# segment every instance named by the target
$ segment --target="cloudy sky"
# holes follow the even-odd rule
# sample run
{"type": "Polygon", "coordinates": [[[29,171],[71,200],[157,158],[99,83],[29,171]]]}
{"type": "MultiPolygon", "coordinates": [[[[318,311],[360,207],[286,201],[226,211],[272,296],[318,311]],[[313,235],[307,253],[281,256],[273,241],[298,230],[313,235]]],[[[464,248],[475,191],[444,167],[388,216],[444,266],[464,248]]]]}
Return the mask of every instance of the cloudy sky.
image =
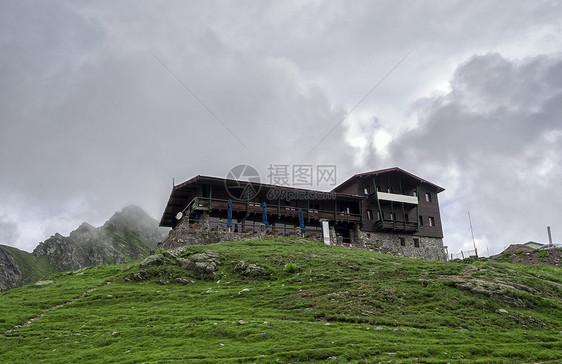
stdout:
{"type": "Polygon", "coordinates": [[[199,174],[223,177],[234,164],[249,163],[259,169],[265,181],[270,164],[336,164],[338,183],[356,173],[397,166],[446,188],[440,199],[446,244],[453,253],[472,248],[467,212],[471,213],[477,245],[481,253],[498,253],[508,244],[547,240],[546,226],[551,225],[555,242],[562,242],[562,4],[557,1],[229,1],[0,1],[0,243],[29,251],[56,232],[66,235],[84,221],[97,226],[126,205],[135,203],[159,220],[174,180],[178,183],[199,174]]]}

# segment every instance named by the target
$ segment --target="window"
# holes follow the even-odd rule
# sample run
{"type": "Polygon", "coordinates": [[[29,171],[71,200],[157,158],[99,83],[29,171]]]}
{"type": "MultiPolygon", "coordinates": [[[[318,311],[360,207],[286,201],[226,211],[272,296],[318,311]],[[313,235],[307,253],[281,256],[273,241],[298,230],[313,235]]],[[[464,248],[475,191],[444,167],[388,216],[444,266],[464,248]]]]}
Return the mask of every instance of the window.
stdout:
{"type": "Polygon", "coordinates": [[[431,195],[430,193],[425,193],[425,201],[429,203],[430,202],[432,202],[431,195]]]}
{"type": "Polygon", "coordinates": [[[373,220],[373,211],[371,210],[367,210],[367,216],[368,220],[373,220]]]}
{"type": "Polygon", "coordinates": [[[428,217],[428,220],[429,226],[435,226],[435,224],[434,217],[428,217]]]}
{"type": "Polygon", "coordinates": [[[420,243],[418,238],[415,238],[413,239],[414,243],[414,247],[420,248],[418,247],[420,247],[420,243]]]}
{"type": "Polygon", "coordinates": [[[413,190],[412,195],[416,197],[417,197],[417,190],[413,190]]]}
{"type": "Polygon", "coordinates": [[[399,241],[401,246],[405,246],[406,245],[405,240],[405,238],[399,238],[399,241]]]}
{"type": "Polygon", "coordinates": [[[365,185],[364,188],[364,194],[367,195],[369,194],[370,188],[369,190],[369,185],[365,185]]]}
{"type": "Polygon", "coordinates": [[[423,226],[423,218],[420,214],[419,219],[419,225],[422,226],[423,226]]]}
{"type": "Polygon", "coordinates": [[[390,220],[393,221],[394,221],[394,213],[390,213],[390,220]]]}

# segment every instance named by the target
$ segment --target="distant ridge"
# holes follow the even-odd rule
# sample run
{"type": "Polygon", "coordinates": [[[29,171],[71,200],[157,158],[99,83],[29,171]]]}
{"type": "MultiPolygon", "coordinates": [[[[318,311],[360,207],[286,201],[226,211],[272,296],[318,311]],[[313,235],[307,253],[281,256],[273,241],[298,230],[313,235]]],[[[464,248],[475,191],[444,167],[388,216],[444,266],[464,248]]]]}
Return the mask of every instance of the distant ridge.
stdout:
{"type": "Polygon", "coordinates": [[[85,222],[66,237],[57,233],[41,243],[30,253],[15,248],[0,245],[0,291],[24,285],[37,280],[51,273],[73,270],[98,265],[119,264],[148,256],[151,252],[167,233],[167,229],[160,228],[157,221],[151,217],[141,208],[134,205],[130,205],[117,212],[102,226],[97,228],[85,222]]]}

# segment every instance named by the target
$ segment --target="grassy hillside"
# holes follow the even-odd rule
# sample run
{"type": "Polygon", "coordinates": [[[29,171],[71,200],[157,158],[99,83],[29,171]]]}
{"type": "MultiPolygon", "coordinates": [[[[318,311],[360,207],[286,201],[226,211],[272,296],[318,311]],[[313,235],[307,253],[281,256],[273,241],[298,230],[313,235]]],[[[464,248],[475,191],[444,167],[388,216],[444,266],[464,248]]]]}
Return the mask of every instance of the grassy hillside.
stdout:
{"type": "Polygon", "coordinates": [[[375,362],[537,362],[562,360],[562,270],[557,267],[485,262],[468,263],[428,261],[388,256],[366,251],[326,246],[320,243],[295,239],[267,239],[189,247],[177,257],[162,256],[151,265],[102,266],[52,276],[53,283],[40,286],[32,285],[0,293],[0,332],[10,331],[0,336],[0,362],[173,362],[193,360],[199,362],[293,362],[298,361],[375,362]],[[206,262],[193,263],[197,252],[214,252],[206,262]],[[38,319],[19,328],[13,328],[41,315],[38,319]]]}
{"type": "Polygon", "coordinates": [[[13,247],[1,245],[1,247],[10,253],[14,258],[22,275],[22,282],[29,282],[36,281],[49,275],[54,273],[55,269],[50,264],[46,256],[38,257],[31,253],[26,252],[13,247]]]}

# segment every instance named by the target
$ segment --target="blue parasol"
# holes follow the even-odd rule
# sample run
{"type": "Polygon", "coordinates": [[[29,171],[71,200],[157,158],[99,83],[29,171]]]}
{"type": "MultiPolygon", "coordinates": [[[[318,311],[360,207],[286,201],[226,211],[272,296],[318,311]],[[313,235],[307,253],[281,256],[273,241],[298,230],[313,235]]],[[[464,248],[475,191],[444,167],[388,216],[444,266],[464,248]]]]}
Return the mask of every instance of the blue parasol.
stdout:
{"type": "Polygon", "coordinates": [[[298,212],[299,216],[299,222],[302,235],[303,234],[305,233],[305,228],[303,214],[302,209],[299,208],[298,212]]]}
{"type": "Polygon", "coordinates": [[[269,224],[267,220],[267,209],[265,201],[262,206],[262,221],[266,228],[270,225],[269,224]]]}
{"type": "Polygon", "coordinates": [[[229,231],[232,225],[232,203],[231,199],[229,199],[227,205],[227,227],[229,231]]]}

